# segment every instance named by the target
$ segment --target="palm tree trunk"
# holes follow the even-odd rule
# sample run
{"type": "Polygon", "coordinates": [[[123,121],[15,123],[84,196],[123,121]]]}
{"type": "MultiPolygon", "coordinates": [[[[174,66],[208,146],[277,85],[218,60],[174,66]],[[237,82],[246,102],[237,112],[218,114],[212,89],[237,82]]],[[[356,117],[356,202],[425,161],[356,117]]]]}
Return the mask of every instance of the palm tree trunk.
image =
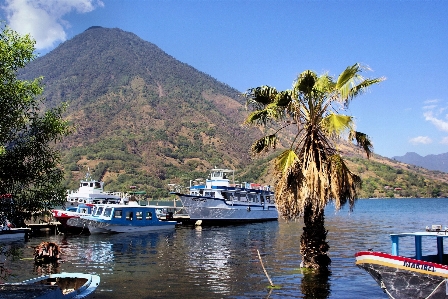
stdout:
{"type": "Polygon", "coordinates": [[[328,232],[325,228],[324,215],[324,211],[323,209],[313,214],[312,206],[311,204],[307,204],[304,210],[304,224],[303,231],[300,242],[300,250],[302,257],[302,267],[313,269],[321,273],[329,272],[329,267],[331,263],[331,260],[327,254],[329,246],[326,240],[327,232],[328,232]]]}

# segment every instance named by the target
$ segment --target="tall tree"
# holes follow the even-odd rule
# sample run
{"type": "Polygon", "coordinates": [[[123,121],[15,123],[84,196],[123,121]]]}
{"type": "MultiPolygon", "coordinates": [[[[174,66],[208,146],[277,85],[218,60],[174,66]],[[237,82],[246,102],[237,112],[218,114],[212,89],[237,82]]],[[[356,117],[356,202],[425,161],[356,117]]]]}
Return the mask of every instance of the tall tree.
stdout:
{"type": "Polygon", "coordinates": [[[247,106],[254,109],[244,122],[249,125],[258,125],[266,129],[267,135],[253,143],[251,150],[255,154],[275,148],[281,131],[289,127],[295,135],[288,148],[280,153],[275,160],[275,171],[277,175],[276,192],[276,201],[280,214],[288,220],[303,216],[304,226],[300,242],[300,250],[302,257],[302,266],[316,270],[322,273],[328,272],[331,261],[327,253],[329,248],[326,238],[327,234],[324,221],[324,208],[331,200],[338,209],[348,202],[351,210],[357,198],[357,188],[361,186],[361,178],[350,171],[338,149],[338,144],[343,140],[353,141],[365,151],[369,157],[373,148],[371,142],[366,134],[355,131],[353,116],[342,114],[348,107],[351,100],[365,91],[369,86],[381,82],[384,78],[365,79],[361,75],[361,71],[368,69],[356,64],[347,68],[335,79],[327,74],[319,76],[309,69],[299,75],[291,90],[279,91],[272,87],[264,86],[250,89],[246,92],[247,106]]]}
{"type": "Polygon", "coordinates": [[[16,73],[34,58],[34,42],[29,35],[22,36],[5,25],[0,30],[0,156],[0,218],[8,219],[17,225],[23,225],[24,220],[29,219],[37,213],[51,208],[63,202],[65,191],[61,184],[63,177],[63,171],[59,169],[60,155],[53,145],[70,132],[71,128],[67,121],[63,120],[62,115],[65,109],[65,104],[42,112],[43,100],[40,96],[42,93],[41,78],[37,78],[31,81],[19,80],[16,73]]]}

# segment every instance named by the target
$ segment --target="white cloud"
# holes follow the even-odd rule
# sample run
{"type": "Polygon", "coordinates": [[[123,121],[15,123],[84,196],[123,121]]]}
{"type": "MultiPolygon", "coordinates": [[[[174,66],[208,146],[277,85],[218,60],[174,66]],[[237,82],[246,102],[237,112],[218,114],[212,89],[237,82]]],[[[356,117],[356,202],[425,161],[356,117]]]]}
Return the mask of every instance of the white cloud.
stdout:
{"type": "Polygon", "coordinates": [[[56,42],[61,42],[66,40],[66,36],[65,29],[71,26],[63,17],[73,11],[80,13],[92,12],[95,8],[105,6],[101,0],[6,0],[4,5],[1,8],[5,11],[8,24],[11,28],[21,34],[30,34],[36,41],[36,49],[44,49],[53,47],[56,42]]]}
{"type": "Polygon", "coordinates": [[[443,137],[441,141],[439,142],[442,144],[448,144],[448,137],[443,137]]]}
{"type": "Polygon", "coordinates": [[[432,139],[426,136],[419,136],[410,139],[409,142],[415,144],[428,144],[432,143],[432,139]]]}
{"type": "Polygon", "coordinates": [[[430,122],[434,125],[440,130],[448,132],[448,121],[440,119],[434,116],[432,112],[430,111],[424,113],[425,120],[429,121],[430,122]]]}
{"type": "Polygon", "coordinates": [[[436,104],[440,102],[440,100],[438,99],[433,99],[429,100],[425,100],[424,103],[427,104],[436,104]]]}

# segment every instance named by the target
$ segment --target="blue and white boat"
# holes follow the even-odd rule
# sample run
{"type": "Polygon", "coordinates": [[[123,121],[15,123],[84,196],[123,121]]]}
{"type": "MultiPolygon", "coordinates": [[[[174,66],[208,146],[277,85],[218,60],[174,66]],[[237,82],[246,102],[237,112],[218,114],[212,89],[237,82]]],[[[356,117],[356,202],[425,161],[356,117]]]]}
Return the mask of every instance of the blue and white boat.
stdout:
{"type": "Polygon", "coordinates": [[[9,299],[25,298],[42,299],[63,299],[67,298],[74,299],[82,299],[91,298],[100,283],[100,278],[98,275],[79,273],[62,273],[58,274],[52,274],[38,277],[26,280],[20,283],[14,283],[0,284],[0,298],[9,299]]]}
{"type": "Polygon", "coordinates": [[[263,186],[259,184],[244,183],[240,184],[230,183],[230,177],[234,178],[234,171],[227,169],[220,169],[216,168],[211,170],[209,177],[204,184],[190,184],[189,194],[183,194],[179,192],[174,192],[170,193],[179,196],[184,208],[190,217],[190,221],[194,221],[198,224],[225,224],[237,222],[256,222],[274,220],[278,220],[278,212],[275,203],[274,193],[269,186],[263,186]]]}
{"type": "Polygon", "coordinates": [[[95,205],[92,215],[81,216],[78,218],[73,218],[68,220],[68,224],[73,225],[79,225],[79,223],[70,223],[73,221],[80,221],[87,226],[91,234],[98,233],[112,233],[157,231],[161,230],[174,229],[177,222],[175,221],[162,221],[157,216],[157,206],[142,206],[135,202],[131,201],[128,205],[116,204],[95,205]]]}

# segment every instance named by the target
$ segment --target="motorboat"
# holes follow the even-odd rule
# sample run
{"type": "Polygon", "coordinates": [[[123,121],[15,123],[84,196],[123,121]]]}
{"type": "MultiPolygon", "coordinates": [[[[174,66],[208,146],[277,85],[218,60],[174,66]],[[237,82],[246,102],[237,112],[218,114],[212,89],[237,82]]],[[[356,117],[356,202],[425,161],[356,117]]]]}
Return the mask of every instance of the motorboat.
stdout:
{"type": "Polygon", "coordinates": [[[189,191],[187,194],[180,192],[171,192],[179,197],[191,221],[202,224],[226,224],[238,222],[256,222],[274,220],[278,220],[278,212],[275,203],[275,198],[274,193],[270,186],[245,182],[237,185],[234,180],[234,170],[216,168],[211,170],[209,175],[204,184],[190,184],[189,191]]]}

